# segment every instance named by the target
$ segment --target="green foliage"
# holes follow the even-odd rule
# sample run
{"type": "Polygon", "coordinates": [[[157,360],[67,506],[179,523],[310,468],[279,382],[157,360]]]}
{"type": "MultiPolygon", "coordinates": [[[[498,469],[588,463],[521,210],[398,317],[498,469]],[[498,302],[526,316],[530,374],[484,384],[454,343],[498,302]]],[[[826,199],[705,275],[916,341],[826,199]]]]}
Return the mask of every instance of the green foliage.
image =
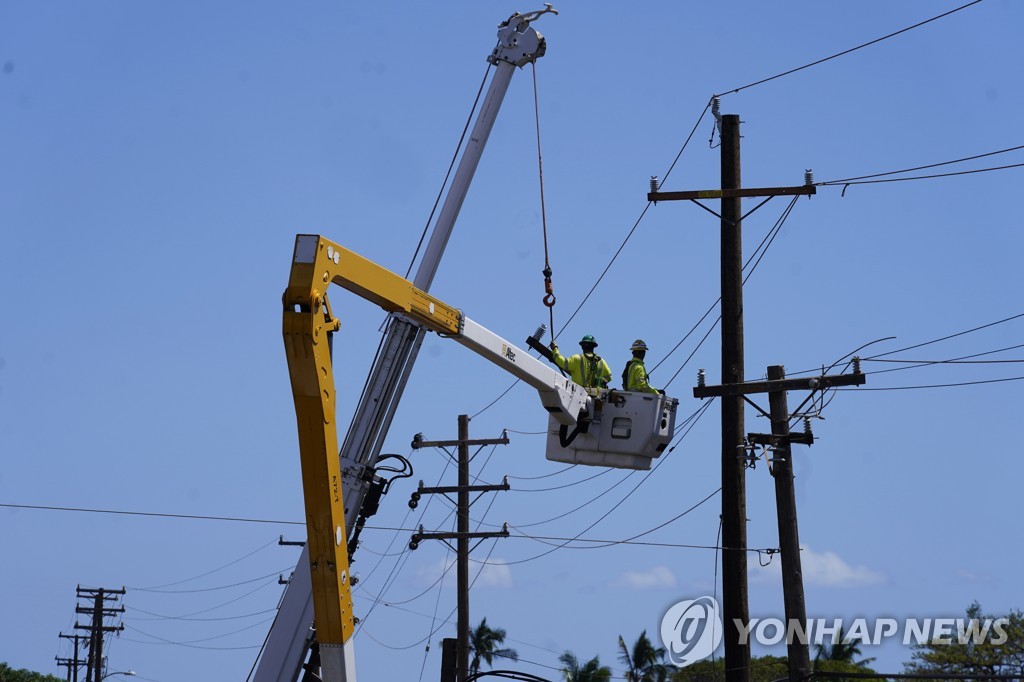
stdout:
{"type": "MultiPolygon", "coordinates": [[[[999,632],[993,632],[980,643],[974,643],[969,637],[965,643],[960,642],[955,630],[950,643],[931,642],[921,645],[915,645],[911,662],[904,664],[907,673],[945,673],[962,675],[981,674],[1003,674],[1024,675],[1024,611],[1014,610],[1004,617],[1010,621],[1002,627],[1006,635],[1005,643],[993,644],[993,638],[998,636],[999,632]]],[[[1000,617],[983,613],[980,605],[975,601],[966,611],[967,620],[977,620],[982,623],[987,619],[996,619],[1000,617]]]]}
{"type": "Polygon", "coordinates": [[[607,682],[611,680],[612,672],[607,666],[601,666],[597,655],[582,665],[572,651],[566,651],[558,659],[563,665],[562,672],[564,676],[565,682],[607,682]]]}
{"type": "Polygon", "coordinates": [[[852,667],[863,667],[875,660],[874,658],[856,660],[861,654],[859,640],[849,640],[844,634],[841,626],[837,634],[837,641],[833,643],[826,642],[816,645],[815,664],[825,661],[830,662],[848,664],[852,667]]]}
{"type": "Polygon", "coordinates": [[[481,661],[486,662],[488,666],[492,666],[494,656],[505,658],[514,661],[518,661],[518,652],[513,649],[500,647],[506,636],[506,630],[499,628],[493,629],[488,626],[485,617],[476,628],[470,631],[469,641],[472,658],[470,664],[470,674],[479,672],[481,661]]]}
{"type": "MultiPolygon", "coordinates": [[[[725,682],[724,661],[718,657],[713,664],[711,660],[703,660],[676,671],[670,678],[671,682],[725,682]]],[[[786,657],[768,656],[752,657],[750,672],[751,682],[771,682],[788,677],[788,663],[786,657]]],[[[831,672],[854,672],[860,674],[877,672],[865,666],[844,661],[824,660],[816,660],[813,667],[817,670],[831,672]]],[[[856,682],[867,682],[858,679],[856,682]]],[[[831,677],[828,682],[834,682],[831,677]]]]}
{"type": "Polygon", "coordinates": [[[0,682],[63,682],[62,678],[31,671],[26,669],[20,669],[16,670],[12,668],[5,663],[0,663],[0,682]]]}
{"type": "Polygon", "coordinates": [[[644,630],[640,635],[632,647],[627,647],[623,638],[619,636],[619,659],[627,670],[624,675],[626,682],[666,682],[670,673],[675,670],[674,666],[665,664],[666,651],[664,647],[655,647],[644,630]]]}

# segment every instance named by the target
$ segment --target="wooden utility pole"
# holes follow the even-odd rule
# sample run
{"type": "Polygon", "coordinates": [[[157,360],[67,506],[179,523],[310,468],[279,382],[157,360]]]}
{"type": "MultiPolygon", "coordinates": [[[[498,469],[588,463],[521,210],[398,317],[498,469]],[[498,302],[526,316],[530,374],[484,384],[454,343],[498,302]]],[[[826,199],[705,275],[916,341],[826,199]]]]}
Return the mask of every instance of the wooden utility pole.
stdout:
{"type": "Polygon", "coordinates": [[[100,682],[102,677],[103,655],[103,638],[105,632],[121,632],[124,628],[123,623],[116,626],[104,626],[104,617],[124,613],[125,609],[123,605],[119,608],[106,607],[106,601],[116,601],[125,593],[125,589],[113,590],[103,588],[93,589],[77,587],[77,595],[79,599],[85,598],[93,601],[92,606],[76,606],[76,613],[90,615],[92,622],[86,627],[76,622],[75,629],[89,630],[89,651],[86,663],[87,667],[87,682],[100,682]]]}
{"type": "MultiPolygon", "coordinates": [[[[814,195],[816,191],[814,185],[745,189],[741,187],[740,140],[740,120],[738,115],[723,115],[720,119],[721,153],[721,188],[713,190],[679,191],[664,192],[657,187],[657,178],[652,179],[652,191],[646,196],[650,202],[689,200],[721,219],[721,263],[722,383],[727,386],[736,386],[744,383],[744,348],[742,256],[742,197],[766,197],[759,207],[775,196],[814,195]],[[721,213],[717,214],[699,200],[721,198],[721,213]]],[[[747,573],[747,552],[744,447],[744,403],[741,391],[712,394],[722,397],[721,452],[722,476],[722,609],[724,622],[725,674],[727,682],[749,682],[750,646],[742,643],[741,630],[749,625],[747,573]]]]}
{"type": "Polygon", "coordinates": [[[78,682],[78,672],[81,662],[79,658],[79,647],[81,636],[77,634],[71,635],[67,635],[63,633],[59,633],[59,638],[64,639],[68,639],[73,641],[73,659],[61,658],[56,658],[58,665],[67,667],[67,682],[78,682]]]}
{"type": "Polygon", "coordinates": [[[469,672],[469,541],[467,535],[469,531],[469,419],[468,415],[458,415],[458,437],[459,441],[458,452],[458,507],[457,530],[459,534],[457,541],[457,613],[458,630],[457,634],[458,668],[458,682],[464,682],[469,672]]]}
{"type": "Polygon", "coordinates": [[[457,533],[425,533],[422,528],[414,534],[409,546],[414,550],[423,539],[456,540],[457,570],[457,635],[456,654],[457,682],[465,682],[469,674],[469,633],[470,629],[469,596],[469,555],[472,550],[468,543],[472,539],[481,540],[494,537],[508,537],[507,525],[500,532],[469,532],[470,492],[509,491],[507,479],[501,485],[469,485],[470,446],[509,444],[506,434],[497,439],[469,439],[469,415],[458,415],[458,439],[454,441],[424,441],[419,435],[412,443],[413,448],[458,446],[458,485],[454,487],[424,487],[421,481],[409,504],[414,509],[422,494],[442,494],[457,493],[457,533]]]}
{"type": "MultiPolygon", "coordinates": [[[[806,612],[802,574],[794,481],[792,446],[790,436],[788,399],[786,390],[776,390],[769,393],[771,430],[776,442],[772,464],[772,473],[775,483],[780,553],[781,557],[785,615],[787,623],[799,623],[806,633],[806,612]]],[[[788,666],[790,682],[802,682],[811,674],[808,644],[806,640],[801,643],[796,636],[787,643],[788,655],[788,666]]],[[[785,371],[783,365],[768,366],[767,377],[769,381],[785,379],[785,371]]],[[[804,435],[808,438],[812,438],[809,430],[804,435]]]]}
{"type": "MultiPolygon", "coordinates": [[[[741,396],[722,397],[722,546],[726,548],[722,554],[724,635],[725,649],[724,663],[727,682],[749,682],[750,646],[740,636],[739,626],[749,622],[747,577],[745,471],[741,457],[744,440],[744,404],[741,396]]],[[[739,385],[744,379],[744,343],[742,281],[742,216],[741,197],[721,198],[721,243],[722,383],[739,385]]],[[[738,115],[723,115],[721,122],[721,186],[723,191],[741,188],[740,141],[740,121],[738,115]]]]}
{"type": "MultiPolygon", "coordinates": [[[[824,391],[833,387],[863,385],[866,377],[860,370],[860,360],[856,356],[853,360],[854,371],[851,375],[821,376],[786,380],[783,366],[768,367],[768,380],[709,386],[699,385],[692,390],[695,398],[715,397],[744,399],[748,395],[769,393],[770,413],[755,405],[762,414],[771,418],[772,434],[750,433],[746,435],[746,444],[772,446],[775,454],[772,463],[772,471],[775,481],[786,624],[798,622],[806,633],[806,616],[800,559],[791,447],[792,443],[811,445],[815,439],[809,429],[800,434],[790,434],[787,390],[824,391]]],[[[802,644],[794,638],[788,645],[788,666],[790,682],[803,682],[810,674],[808,644],[802,644]]]]}

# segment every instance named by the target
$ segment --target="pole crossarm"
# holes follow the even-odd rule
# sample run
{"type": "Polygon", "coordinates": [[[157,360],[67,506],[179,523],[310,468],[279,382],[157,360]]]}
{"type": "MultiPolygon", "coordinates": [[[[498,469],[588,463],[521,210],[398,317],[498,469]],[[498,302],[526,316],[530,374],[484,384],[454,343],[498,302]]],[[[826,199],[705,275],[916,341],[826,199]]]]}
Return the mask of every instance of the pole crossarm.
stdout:
{"type": "Polygon", "coordinates": [[[463,441],[456,440],[430,441],[422,440],[422,438],[414,438],[411,444],[412,449],[417,449],[429,447],[455,447],[464,444],[468,446],[505,445],[510,443],[507,435],[494,439],[478,439],[463,441]]]}
{"type": "Polygon", "coordinates": [[[805,433],[792,433],[784,435],[756,433],[747,433],[747,439],[750,444],[774,446],[795,444],[812,445],[815,441],[813,434],[805,433]]]}
{"type": "Polygon", "coordinates": [[[413,540],[418,542],[424,540],[474,539],[482,539],[504,537],[509,537],[508,527],[506,522],[501,531],[482,532],[423,532],[422,530],[413,535],[413,540]]]}
{"type": "Polygon", "coordinates": [[[802,185],[785,187],[720,189],[664,192],[660,191],[648,192],[647,199],[652,202],[709,199],[724,199],[762,197],[812,195],[816,194],[816,187],[812,185],[802,185]]]}
{"type": "Polygon", "coordinates": [[[441,494],[456,493],[463,490],[471,492],[507,491],[511,489],[506,477],[502,484],[471,485],[463,487],[459,486],[425,487],[421,485],[417,491],[421,494],[441,494]]]}
{"type": "Polygon", "coordinates": [[[729,384],[710,386],[697,386],[693,388],[693,394],[695,398],[704,398],[728,396],[738,396],[778,391],[799,390],[823,390],[835,387],[846,386],[858,386],[866,383],[866,375],[862,372],[856,372],[846,375],[825,375],[814,377],[775,380],[753,381],[736,384],[729,384]]]}

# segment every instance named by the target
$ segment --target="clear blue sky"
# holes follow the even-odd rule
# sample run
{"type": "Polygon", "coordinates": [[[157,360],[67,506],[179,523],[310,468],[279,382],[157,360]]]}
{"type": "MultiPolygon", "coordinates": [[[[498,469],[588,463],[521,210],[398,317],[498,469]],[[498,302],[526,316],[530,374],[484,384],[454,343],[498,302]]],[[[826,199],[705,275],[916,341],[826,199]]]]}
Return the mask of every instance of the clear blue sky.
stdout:
{"type": "MultiPolygon", "coordinates": [[[[0,330],[0,502],[301,521],[303,514],[294,418],[280,333],[280,302],[296,232],[318,232],[404,273],[469,110],[500,20],[532,3],[4,3],[0,8],[0,274],[7,318],[0,330]]],[[[538,25],[550,46],[538,68],[548,219],[559,323],[566,321],[644,209],[649,175],[663,175],[711,96],[889,33],[959,5],[953,2],[623,3],[565,1],[538,25]]],[[[840,393],[816,425],[819,442],[795,458],[809,614],[820,617],[957,615],[975,598],[992,613],[1024,606],[1017,570],[1024,556],[1014,532],[1023,473],[1015,417],[1024,383],[1010,382],[952,388],[840,393]]],[[[799,202],[745,289],[747,377],[759,377],[770,363],[796,371],[831,363],[869,340],[897,336],[871,350],[894,350],[1021,313],[1021,219],[1015,203],[1024,169],[932,180],[826,189],[799,202]]],[[[75,585],[128,586],[124,634],[110,648],[110,665],[159,681],[245,678],[281,592],[275,574],[291,570],[298,553],[270,542],[304,537],[303,527],[0,509],[1,661],[54,673],[59,631],[72,626],[75,585]],[[189,593],[141,592],[220,569],[166,589],[189,593]]],[[[743,116],[743,179],[746,186],[799,185],[807,167],[822,181],[928,164],[1020,145],[1023,4],[988,0],[950,17],[826,64],[723,98],[722,110],[743,116]]],[[[559,651],[599,657],[619,673],[615,641],[653,631],[672,602],[713,591],[714,551],[640,546],[561,551],[521,564],[551,547],[529,539],[507,539],[476,551],[493,562],[473,591],[472,616],[505,628],[529,672],[554,677],[559,651]]],[[[516,74],[432,292],[497,332],[519,341],[546,318],[531,79],[529,69],[516,74]]],[[[647,340],[653,367],[718,297],[718,222],[696,206],[677,203],[652,207],[565,337],[594,333],[617,376],[635,336],[647,340]]],[[[641,477],[581,468],[515,486],[473,510],[488,523],[536,524],[598,498],[574,513],[523,532],[572,537],[624,499],[586,538],[624,538],[654,527],[706,497],[719,487],[718,409],[714,406],[634,494],[641,477]]],[[[354,569],[359,572],[357,658],[362,679],[418,680],[434,607],[443,619],[454,607],[454,588],[429,589],[447,556],[437,542],[401,556],[409,534],[367,529],[354,569]]],[[[414,432],[451,439],[459,413],[476,413],[508,386],[509,378],[448,340],[427,339],[386,449],[405,455],[414,432]]],[[[382,312],[339,290],[332,301],[344,324],[335,347],[339,422],[346,427],[379,337],[382,312]]],[[[1024,376],[1020,363],[935,366],[868,376],[871,389],[1024,376]]],[[[521,386],[471,422],[473,437],[543,430],[546,419],[531,391],[521,386]]],[[[892,357],[939,360],[1024,344],[1023,318],[892,357]]],[[[478,474],[486,480],[552,474],[539,436],[514,434],[478,474]]],[[[706,116],[665,188],[716,188],[719,162],[706,116]]],[[[750,546],[776,547],[773,483],[762,465],[748,475],[750,546]]],[[[406,528],[420,521],[405,505],[415,480],[438,481],[445,456],[421,450],[413,480],[397,484],[372,524],[406,528]]],[[[644,539],[665,543],[715,545],[720,501],[718,497],[644,539]]],[[[719,381],[717,330],[670,386],[685,416],[700,406],[689,394],[698,366],[719,381]]],[[[775,573],[751,570],[751,615],[780,615],[783,595],[775,573]]],[[[744,224],[750,254],[786,206],[777,198],[744,224]]],[[[706,322],[651,378],[665,385],[708,328],[706,322]]],[[[880,668],[898,671],[909,652],[891,646],[874,652],[880,668]]],[[[434,635],[423,679],[436,679],[445,626],[434,635]]],[[[938,171],[1021,163],[1020,151],[938,171]]],[[[422,514],[425,527],[444,527],[448,510],[437,500],[422,514]]],[[[1022,348],[981,359],[1024,359],[1022,348]]],[[[769,427],[749,410],[749,431],[769,427]]]]}

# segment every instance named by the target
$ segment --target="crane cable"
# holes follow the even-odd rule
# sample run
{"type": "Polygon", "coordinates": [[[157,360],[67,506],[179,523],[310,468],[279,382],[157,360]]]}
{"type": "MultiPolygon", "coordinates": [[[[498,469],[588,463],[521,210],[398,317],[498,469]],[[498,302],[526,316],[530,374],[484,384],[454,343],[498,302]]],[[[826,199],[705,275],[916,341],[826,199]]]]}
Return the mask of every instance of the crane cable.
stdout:
{"type": "Polygon", "coordinates": [[[546,214],[541,146],[539,115],[539,102],[535,61],[531,61],[535,110],[535,123],[537,143],[538,168],[540,191],[541,212],[543,233],[544,256],[545,262],[543,271],[545,295],[542,300],[544,305],[548,308],[551,334],[554,342],[555,329],[553,318],[553,310],[556,300],[553,290],[552,279],[552,270],[550,266],[546,214]]]}

